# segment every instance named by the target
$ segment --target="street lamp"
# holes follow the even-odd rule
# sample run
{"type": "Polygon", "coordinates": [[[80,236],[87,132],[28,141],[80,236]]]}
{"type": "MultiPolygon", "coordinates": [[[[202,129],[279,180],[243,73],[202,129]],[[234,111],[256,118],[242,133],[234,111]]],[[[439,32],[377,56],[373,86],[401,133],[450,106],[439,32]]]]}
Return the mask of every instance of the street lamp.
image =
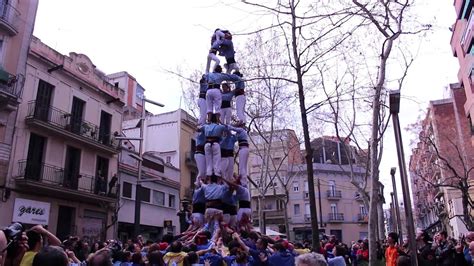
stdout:
{"type": "Polygon", "coordinates": [[[147,102],[160,107],[164,107],[164,105],[160,103],[148,99],[143,95],[141,95],[142,99],[142,113],[140,119],[140,134],[139,138],[127,137],[116,137],[117,140],[137,140],[140,142],[138,156],[134,154],[130,156],[138,161],[138,167],[137,182],[135,192],[135,202],[134,225],[134,235],[137,236],[140,234],[140,226],[141,204],[141,196],[140,198],[142,180],[141,179],[142,175],[143,149],[144,140],[144,136],[146,117],[145,103],[147,102]]]}
{"type": "Polygon", "coordinates": [[[403,145],[402,140],[400,126],[398,116],[399,111],[400,107],[400,93],[399,89],[394,91],[390,91],[389,96],[390,108],[390,112],[392,116],[393,125],[394,129],[400,173],[402,187],[403,197],[405,205],[406,222],[408,239],[410,252],[411,264],[417,266],[417,249],[416,245],[414,223],[412,211],[411,206],[412,206],[411,201],[407,175],[406,165],[404,157],[403,145]]]}

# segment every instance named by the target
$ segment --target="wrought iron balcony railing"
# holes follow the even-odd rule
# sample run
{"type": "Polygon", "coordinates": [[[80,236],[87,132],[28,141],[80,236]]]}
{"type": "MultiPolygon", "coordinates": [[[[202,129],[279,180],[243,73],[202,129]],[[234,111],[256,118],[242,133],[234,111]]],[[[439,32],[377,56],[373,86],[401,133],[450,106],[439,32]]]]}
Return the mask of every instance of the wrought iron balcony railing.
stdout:
{"type": "Polygon", "coordinates": [[[338,190],[327,190],[327,197],[329,198],[338,199],[342,198],[342,191],[338,190]]]}
{"type": "Polygon", "coordinates": [[[76,171],[66,169],[52,165],[32,161],[22,160],[18,162],[18,174],[16,178],[18,180],[23,180],[35,181],[46,184],[58,186],[69,189],[83,192],[111,197],[115,197],[117,192],[117,184],[113,183],[107,184],[107,180],[89,175],[77,173],[76,171]]]}
{"type": "Polygon", "coordinates": [[[82,136],[101,144],[115,148],[117,147],[117,143],[112,138],[111,132],[101,132],[99,126],[82,119],[75,118],[69,113],[52,106],[40,104],[35,101],[30,101],[28,104],[28,110],[27,119],[36,119],[50,124],[77,135],[82,136]]]}
{"type": "Polygon", "coordinates": [[[344,221],[344,214],[342,213],[329,213],[328,216],[328,221],[344,221]]]}

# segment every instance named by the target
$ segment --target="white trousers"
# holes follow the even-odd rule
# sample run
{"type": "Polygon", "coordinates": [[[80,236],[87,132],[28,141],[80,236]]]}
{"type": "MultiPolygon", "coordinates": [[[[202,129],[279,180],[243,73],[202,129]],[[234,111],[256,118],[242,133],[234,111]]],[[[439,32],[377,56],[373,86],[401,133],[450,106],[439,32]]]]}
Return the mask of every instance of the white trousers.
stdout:
{"type": "Polygon", "coordinates": [[[206,72],[204,73],[208,74],[210,70],[211,62],[211,60],[215,62],[213,69],[218,65],[220,65],[220,60],[217,56],[217,55],[213,53],[209,53],[207,57],[206,72]]]}
{"type": "Polygon", "coordinates": [[[221,109],[222,99],[222,95],[220,89],[215,88],[217,89],[208,89],[206,95],[207,114],[208,113],[220,113],[221,109]]]}
{"type": "Polygon", "coordinates": [[[239,68],[237,63],[232,63],[230,64],[225,64],[224,67],[226,68],[226,72],[227,74],[231,74],[231,73],[233,70],[238,71],[239,71],[239,68]]]}
{"type": "Polygon", "coordinates": [[[206,165],[206,159],[204,154],[196,153],[195,152],[194,156],[198,170],[197,181],[201,180],[206,178],[206,170],[207,172],[206,165]]]}
{"type": "Polygon", "coordinates": [[[244,146],[240,147],[239,148],[239,174],[241,179],[241,183],[243,186],[247,186],[248,185],[247,174],[247,168],[249,153],[249,148],[244,146]]]}
{"type": "Polygon", "coordinates": [[[245,95],[240,95],[236,97],[235,101],[236,109],[236,113],[237,117],[241,122],[246,123],[246,119],[245,112],[244,113],[246,103],[246,99],[245,95]]]}
{"type": "Polygon", "coordinates": [[[231,121],[232,109],[232,108],[228,107],[230,108],[221,108],[220,112],[221,116],[221,122],[226,125],[229,125],[231,121]]]}
{"type": "Polygon", "coordinates": [[[198,102],[199,111],[199,115],[198,124],[201,125],[205,124],[206,120],[207,107],[206,100],[207,99],[201,98],[199,98],[197,104],[198,102]]]}
{"type": "Polygon", "coordinates": [[[230,182],[233,176],[233,166],[234,158],[232,157],[225,157],[221,158],[221,169],[222,177],[227,180],[230,182]]]}
{"type": "Polygon", "coordinates": [[[215,143],[206,143],[204,149],[205,149],[206,175],[210,177],[213,173],[217,176],[221,176],[221,155],[220,146],[218,142],[213,142],[215,143]]]}

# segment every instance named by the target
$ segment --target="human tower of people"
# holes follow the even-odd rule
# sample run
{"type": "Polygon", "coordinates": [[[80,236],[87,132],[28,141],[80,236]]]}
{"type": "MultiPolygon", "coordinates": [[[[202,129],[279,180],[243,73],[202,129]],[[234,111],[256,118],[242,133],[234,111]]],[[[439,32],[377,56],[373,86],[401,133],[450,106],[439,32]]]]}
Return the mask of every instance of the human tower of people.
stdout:
{"type": "Polygon", "coordinates": [[[249,151],[248,135],[245,128],[246,118],[244,110],[246,101],[244,92],[245,84],[234,57],[235,53],[230,31],[217,29],[211,37],[211,46],[208,56],[205,73],[200,80],[200,90],[198,102],[200,113],[196,135],[196,144],[195,159],[197,164],[198,172],[192,203],[191,224],[187,231],[190,237],[194,237],[198,231],[207,230],[215,237],[221,228],[227,227],[237,231],[252,231],[251,216],[250,195],[248,187],[247,166],[249,151]],[[236,143],[238,143],[238,173],[234,173],[234,156],[236,143]],[[217,54],[225,57],[226,62],[224,66],[226,74],[224,73],[217,54]],[[236,116],[232,116],[232,102],[235,97],[236,116]],[[214,61],[211,73],[210,70],[212,61],[214,61]]]}

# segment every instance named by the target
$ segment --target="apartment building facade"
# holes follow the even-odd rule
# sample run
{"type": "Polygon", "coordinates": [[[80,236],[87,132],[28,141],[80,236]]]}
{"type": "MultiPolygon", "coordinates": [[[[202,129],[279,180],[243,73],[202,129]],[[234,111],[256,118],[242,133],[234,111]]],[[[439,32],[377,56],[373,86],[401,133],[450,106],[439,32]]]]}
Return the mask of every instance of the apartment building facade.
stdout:
{"type": "MultiPolygon", "coordinates": [[[[254,209],[253,219],[256,226],[259,222],[259,208],[263,208],[266,227],[286,234],[290,239],[298,241],[310,239],[312,233],[310,217],[309,196],[306,167],[303,160],[300,144],[296,135],[292,130],[276,131],[276,140],[272,146],[259,135],[251,135],[252,143],[249,164],[249,173],[254,184],[251,190],[254,209]],[[288,231],[283,231],[286,221],[288,225],[288,231]],[[264,187],[268,188],[265,194],[261,193],[264,187]]],[[[364,168],[357,166],[363,156],[356,156],[354,148],[347,144],[342,144],[330,137],[316,138],[312,143],[313,149],[313,161],[317,209],[320,223],[320,233],[336,235],[340,239],[344,241],[362,239],[368,236],[368,229],[367,208],[356,189],[350,182],[351,172],[358,179],[362,179],[366,173],[364,168]],[[343,151],[344,147],[349,147],[347,156],[343,151]],[[349,160],[354,163],[353,167],[349,167],[349,160]],[[330,156],[335,156],[334,160],[330,160],[330,156]]],[[[267,140],[270,133],[264,133],[267,140]]]]}
{"type": "MultiPolygon", "coordinates": [[[[177,214],[179,210],[180,171],[170,164],[166,164],[164,160],[150,152],[143,154],[140,198],[141,198],[140,217],[140,229],[142,236],[146,239],[157,240],[167,233],[176,234],[179,227],[179,222],[177,214]]],[[[119,172],[121,188],[120,198],[118,212],[118,236],[122,241],[126,241],[134,236],[135,201],[137,200],[136,190],[138,169],[137,152],[130,146],[124,144],[120,157],[119,172]]]]}
{"type": "Polygon", "coordinates": [[[71,235],[78,235],[95,240],[113,237],[112,215],[117,196],[117,166],[118,142],[113,138],[121,131],[122,109],[124,102],[124,91],[110,84],[104,73],[97,69],[86,55],[74,53],[62,55],[33,36],[27,62],[25,88],[19,106],[9,173],[6,183],[13,189],[9,198],[1,204],[5,214],[0,219],[2,224],[18,221],[28,224],[39,224],[48,225],[49,230],[61,238],[71,235]]]}
{"type": "MultiPolygon", "coordinates": [[[[13,137],[18,108],[24,88],[26,72],[26,60],[29,46],[34,26],[38,4],[37,0],[25,1],[13,0],[15,1],[0,1],[0,195],[3,201],[7,200],[10,196],[11,192],[11,187],[7,182],[7,178],[13,142],[13,137]]],[[[7,225],[2,223],[1,225],[7,225]]]]}
{"type": "Polygon", "coordinates": [[[250,181],[250,190],[252,198],[253,215],[253,221],[255,226],[259,226],[264,214],[265,217],[264,224],[269,229],[286,234],[285,221],[287,219],[286,204],[287,199],[286,192],[290,190],[291,182],[289,171],[293,165],[298,165],[302,163],[300,144],[295,132],[291,128],[258,134],[256,133],[250,134],[250,148],[248,164],[248,170],[250,181]]]}
{"type": "MultiPolygon", "coordinates": [[[[452,34],[450,42],[452,50],[454,56],[458,58],[459,63],[458,80],[459,85],[465,90],[466,98],[463,104],[464,116],[461,116],[463,120],[469,120],[472,129],[474,122],[474,45],[474,12],[473,10],[474,0],[455,0],[454,3],[456,19],[452,27],[452,34]]],[[[474,140],[471,132],[471,142],[474,140]]],[[[465,134],[470,134],[468,130],[465,134]]]]}
{"type": "MultiPolygon", "coordinates": [[[[349,243],[353,240],[363,239],[368,236],[368,210],[356,189],[350,182],[351,171],[359,178],[364,178],[366,171],[364,168],[356,166],[351,169],[348,165],[341,165],[326,163],[313,163],[314,171],[316,198],[316,203],[318,214],[320,232],[329,235],[335,235],[339,240],[349,243]]],[[[289,196],[290,200],[290,205],[288,211],[291,218],[290,229],[290,233],[295,235],[291,239],[300,240],[311,239],[311,233],[312,235],[309,197],[306,166],[302,165],[293,169],[299,169],[291,174],[295,176],[292,182],[292,189],[289,196]]]]}
{"type": "MultiPolygon", "coordinates": [[[[463,209],[462,204],[462,194],[460,190],[450,186],[457,186],[464,178],[471,186],[473,181],[471,177],[463,175],[465,169],[471,168],[474,157],[474,149],[470,144],[469,121],[464,118],[463,104],[466,100],[465,90],[458,84],[451,84],[451,98],[430,102],[427,115],[421,124],[421,129],[417,145],[412,151],[409,166],[413,189],[416,220],[418,227],[432,231],[443,229],[453,236],[457,236],[461,233],[465,233],[467,229],[462,220],[463,209]],[[445,165],[448,165],[462,175],[458,176],[445,165]]],[[[473,197],[474,191],[471,189],[469,194],[473,197]]],[[[471,209],[471,216],[474,215],[471,209]]]]}

